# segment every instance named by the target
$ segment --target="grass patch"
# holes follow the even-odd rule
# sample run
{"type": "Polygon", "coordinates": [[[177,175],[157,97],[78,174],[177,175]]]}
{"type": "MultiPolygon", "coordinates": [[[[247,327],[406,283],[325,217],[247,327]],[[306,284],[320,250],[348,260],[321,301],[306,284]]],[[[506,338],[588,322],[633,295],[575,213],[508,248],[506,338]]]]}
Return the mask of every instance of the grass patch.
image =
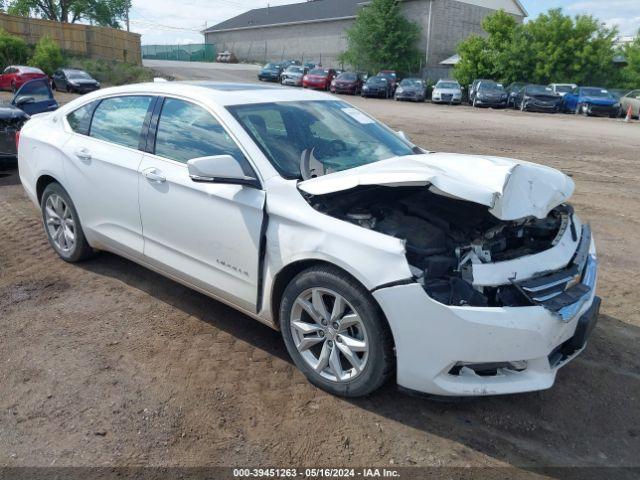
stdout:
{"type": "Polygon", "coordinates": [[[154,73],[151,69],[132,64],[113,61],[75,57],[68,57],[66,64],[67,68],[75,68],[84,70],[101,83],[114,86],[152,81],[154,77],[154,73]]]}

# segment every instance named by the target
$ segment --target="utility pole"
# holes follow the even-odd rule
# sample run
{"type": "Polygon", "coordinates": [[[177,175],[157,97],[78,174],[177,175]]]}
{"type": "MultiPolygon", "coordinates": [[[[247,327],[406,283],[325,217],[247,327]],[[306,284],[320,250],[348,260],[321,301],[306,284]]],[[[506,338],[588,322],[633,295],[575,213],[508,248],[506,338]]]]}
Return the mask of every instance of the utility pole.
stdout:
{"type": "Polygon", "coordinates": [[[125,16],[126,26],[127,32],[130,32],[130,14],[131,2],[127,2],[125,16]]]}

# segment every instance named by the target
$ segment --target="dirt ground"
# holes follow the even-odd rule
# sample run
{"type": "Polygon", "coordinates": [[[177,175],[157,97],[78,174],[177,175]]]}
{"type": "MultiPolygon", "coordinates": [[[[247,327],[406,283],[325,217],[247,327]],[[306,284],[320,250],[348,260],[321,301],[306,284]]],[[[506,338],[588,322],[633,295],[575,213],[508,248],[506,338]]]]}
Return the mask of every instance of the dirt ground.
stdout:
{"type": "Polygon", "coordinates": [[[559,168],[574,177],[578,189],[573,201],[580,216],[591,222],[598,242],[601,265],[599,292],[603,299],[602,318],[584,355],[559,372],[556,386],[546,392],[452,403],[408,396],[391,384],[370,398],[349,401],[327,395],[308,384],[288,358],[279,334],[231,309],[110,253],[75,267],[59,260],[48,246],[36,208],[27,201],[15,173],[0,179],[0,465],[6,466],[216,466],[514,466],[525,471],[544,466],[640,466],[640,276],[640,124],[608,120],[392,102],[347,97],[352,102],[411,137],[415,143],[433,150],[515,157],[559,168]]]}

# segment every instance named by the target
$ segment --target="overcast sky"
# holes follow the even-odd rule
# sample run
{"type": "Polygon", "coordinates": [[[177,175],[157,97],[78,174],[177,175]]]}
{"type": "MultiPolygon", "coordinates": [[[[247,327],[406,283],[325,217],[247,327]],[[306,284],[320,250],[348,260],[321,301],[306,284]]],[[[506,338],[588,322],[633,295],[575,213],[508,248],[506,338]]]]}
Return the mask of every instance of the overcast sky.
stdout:
{"type": "MultiPolygon", "coordinates": [[[[280,5],[295,2],[293,0],[224,0],[133,0],[133,8],[131,14],[131,30],[142,34],[142,44],[203,43],[203,36],[199,33],[206,25],[210,26],[237,15],[249,9],[263,7],[267,5],[280,5]]],[[[640,0],[521,0],[533,18],[549,8],[563,7],[567,13],[573,14],[586,13],[592,14],[611,25],[617,25],[623,35],[634,35],[640,28],[640,0]]]]}

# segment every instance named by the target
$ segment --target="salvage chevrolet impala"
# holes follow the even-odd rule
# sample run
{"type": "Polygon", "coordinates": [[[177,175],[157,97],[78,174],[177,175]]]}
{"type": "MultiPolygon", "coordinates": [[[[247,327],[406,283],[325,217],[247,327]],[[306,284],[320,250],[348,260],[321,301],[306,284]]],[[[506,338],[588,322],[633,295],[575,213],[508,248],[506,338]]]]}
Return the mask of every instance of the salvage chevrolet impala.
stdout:
{"type": "Polygon", "coordinates": [[[229,305],[280,331],[293,361],[312,383],[339,396],[361,396],[371,393],[393,376],[404,389],[446,396],[478,396],[541,390],[553,386],[558,369],[582,352],[597,321],[600,302],[595,293],[597,257],[591,231],[567,202],[575,189],[571,178],[550,168],[510,159],[428,152],[356,108],[327,94],[256,85],[164,82],[113,88],[88,94],[51,113],[34,116],[23,128],[19,142],[19,175],[29,197],[41,209],[44,229],[53,249],[64,261],[79,262],[102,250],[121,255],[229,305]]]}

